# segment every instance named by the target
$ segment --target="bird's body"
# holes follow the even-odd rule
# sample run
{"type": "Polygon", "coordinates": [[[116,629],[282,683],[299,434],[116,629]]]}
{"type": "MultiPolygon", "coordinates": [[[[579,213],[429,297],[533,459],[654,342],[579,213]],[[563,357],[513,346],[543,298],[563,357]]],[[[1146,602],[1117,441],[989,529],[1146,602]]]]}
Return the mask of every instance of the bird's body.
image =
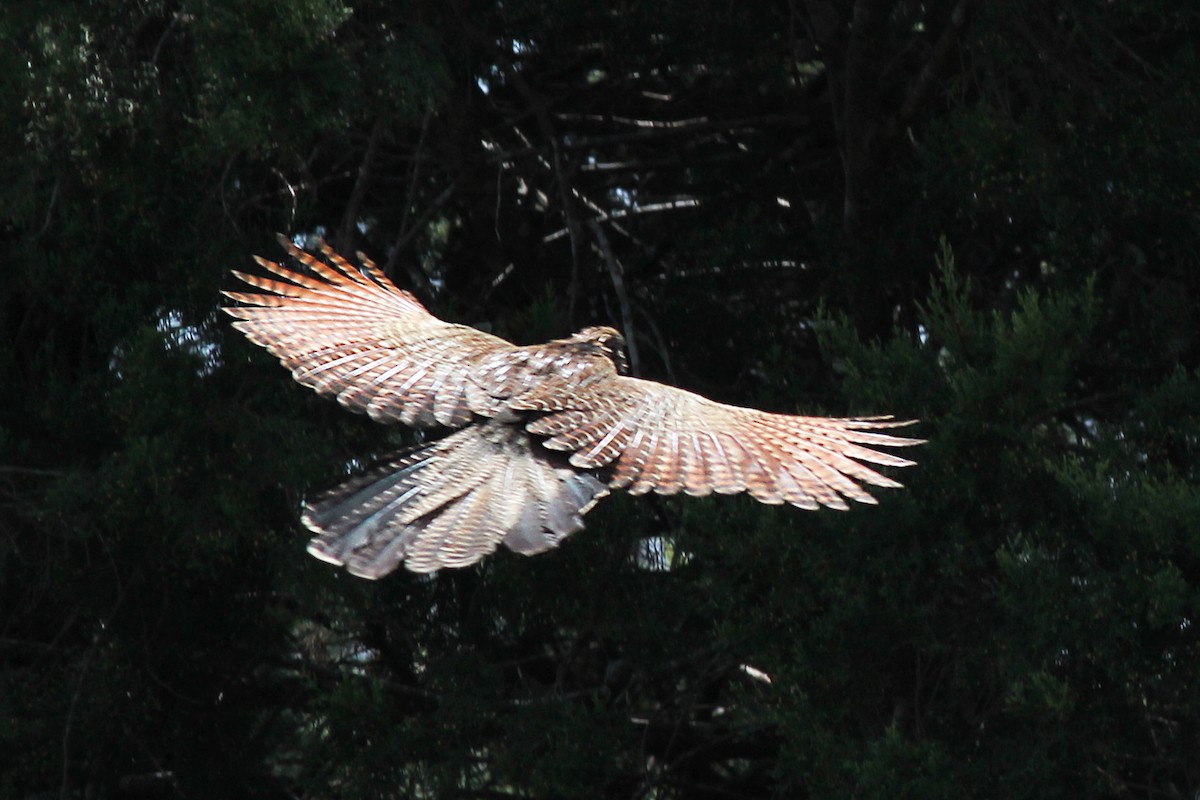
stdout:
{"type": "Polygon", "coordinates": [[[593,327],[564,339],[523,348],[476,329],[439,320],[365,259],[361,272],[320,242],[323,261],[283,240],[286,248],[312,274],[304,274],[262,259],[257,262],[284,281],[235,273],[263,293],[225,293],[245,305],[225,309],[248,338],[277,356],[299,382],[381,422],[460,429],[443,439],[402,453],[391,463],[345,484],[306,508],[303,522],[317,534],[308,547],[313,554],[369,579],[383,576],[401,564],[420,573],[472,564],[502,542],[526,555],[546,550],[583,526],[582,516],[611,489],[668,494],[748,493],[762,502],[846,509],[846,499],[875,503],[860,485],[900,486],[861,462],[904,467],[912,462],[870,448],[905,446],[920,442],[876,432],[902,424],[886,418],[823,418],[775,414],[717,403],[683,390],[624,375],[624,340],[613,328],[593,327]]]}

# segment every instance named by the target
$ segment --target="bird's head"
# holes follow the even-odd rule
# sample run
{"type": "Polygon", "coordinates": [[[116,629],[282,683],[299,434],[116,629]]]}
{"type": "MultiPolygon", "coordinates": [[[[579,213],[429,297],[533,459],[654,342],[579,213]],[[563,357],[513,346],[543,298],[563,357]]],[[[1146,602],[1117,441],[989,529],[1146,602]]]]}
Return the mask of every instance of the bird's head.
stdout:
{"type": "Polygon", "coordinates": [[[595,348],[613,362],[619,373],[623,375],[628,374],[629,368],[626,352],[626,341],[622,334],[614,328],[606,326],[592,326],[584,329],[571,337],[573,341],[589,345],[595,348]]]}

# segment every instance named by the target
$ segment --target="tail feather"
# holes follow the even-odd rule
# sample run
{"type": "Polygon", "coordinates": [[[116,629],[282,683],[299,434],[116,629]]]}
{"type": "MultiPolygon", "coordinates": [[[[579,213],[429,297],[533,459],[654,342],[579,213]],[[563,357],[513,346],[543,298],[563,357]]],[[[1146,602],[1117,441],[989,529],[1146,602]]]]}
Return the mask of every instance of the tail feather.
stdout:
{"type": "Polygon", "coordinates": [[[303,523],[317,534],[309,543],[309,552],[322,560],[345,566],[353,574],[369,578],[383,577],[402,564],[416,573],[469,565],[495,550],[500,541],[519,554],[534,554],[554,547],[566,536],[583,528],[583,515],[609,491],[599,478],[565,467],[563,456],[543,449],[519,426],[492,421],[467,427],[440,441],[406,452],[388,465],[352,480],[305,508],[303,523]]]}

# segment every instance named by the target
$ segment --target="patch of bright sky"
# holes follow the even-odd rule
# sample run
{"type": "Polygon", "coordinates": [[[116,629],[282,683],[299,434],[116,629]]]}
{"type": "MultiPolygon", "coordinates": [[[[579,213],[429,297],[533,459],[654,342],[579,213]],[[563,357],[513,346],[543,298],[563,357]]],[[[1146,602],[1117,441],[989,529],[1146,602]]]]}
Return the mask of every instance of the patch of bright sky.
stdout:
{"type": "Polygon", "coordinates": [[[198,357],[201,364],[197,372],[202,376],[211,375],[221,364],[220,349],[216,342],[209,339],[201,328],[195,325],[185,324],[182,313],[174,309],[160,309],[157,314],[156,327],[170,347],[190,353],[198,357]]]}

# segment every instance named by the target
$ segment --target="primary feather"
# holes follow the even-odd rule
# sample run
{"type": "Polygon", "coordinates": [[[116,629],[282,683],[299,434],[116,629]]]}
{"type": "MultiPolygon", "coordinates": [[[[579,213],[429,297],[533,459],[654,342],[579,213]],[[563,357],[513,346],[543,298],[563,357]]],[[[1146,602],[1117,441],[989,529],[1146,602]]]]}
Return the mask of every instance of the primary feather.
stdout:
{"type": "Polygon", "coordinates": [[[378,578],[403,565],[419,573],[474,563],[503,544],[528,555],[549,549],[583,526],[582,516],[611,489],[689,495],[748,493],[763,503],[847,509],[847,502],[876,503],[863,486],[900,487],[874,466],[903,467],[913,462],[874,448],[914,446],[922,441],[880,432],[909,424],[886,417],[836,418],[783,415],[718,403],[684,390],[623,375],[623,338],[613,328],[595,327],[540,345],[520,347],[483,331],[438,320],[411,294],[398,288],[368,259],[357,268],[319,241],[320,258],[280,238],[286,250],[307,272],[256,259],[275,279],[234,272],[258,292],[224,292],[241,305],[226,308],[239,331],[277,357],[300,383],[380,422],[460,429],[443,439],[402,453],[384,466],[352,480],[307,507],[302,520],[315,534],[309,552],[364,577],[378,578]]]}

